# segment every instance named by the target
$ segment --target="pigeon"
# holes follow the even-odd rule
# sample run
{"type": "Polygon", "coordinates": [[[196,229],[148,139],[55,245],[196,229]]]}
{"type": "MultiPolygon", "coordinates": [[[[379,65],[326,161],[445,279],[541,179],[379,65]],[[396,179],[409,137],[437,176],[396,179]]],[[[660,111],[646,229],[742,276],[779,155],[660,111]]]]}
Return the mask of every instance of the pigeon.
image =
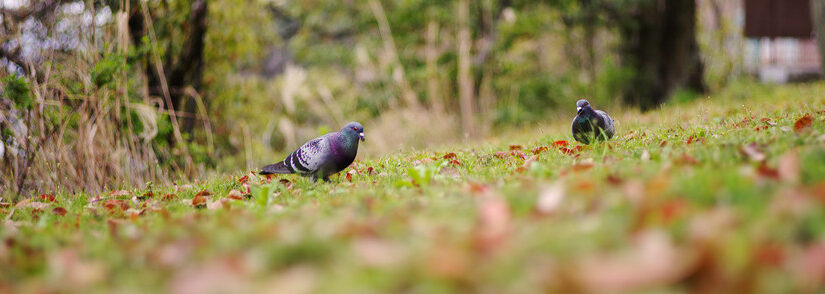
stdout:
{"type": "Polygon", "coordinates": [[[359,141],[365,141],[363,126],[357,122],[350,122],[338,132],[329,133],[308,142],[293,152],[282,161],[277,163],[271,164],[263,167],[259,174],[263,175],[274,174],[292,174],[296,173],[306,177],[311,177],[315,183],[319,179],[329,183],[329,176],[341,171],[350,165],[356,157],[359,141]]]}
{"type": "Polygon", "coordinates": [[[602,140],[610,139],[614,134],[614,121],[608,114],[600,110],[594,110],[587,100],[582,99],[577,101],[577,114],[572,123],[572,133],[575,140],[584,144],[589,144],[593,139],[602,140]]]}

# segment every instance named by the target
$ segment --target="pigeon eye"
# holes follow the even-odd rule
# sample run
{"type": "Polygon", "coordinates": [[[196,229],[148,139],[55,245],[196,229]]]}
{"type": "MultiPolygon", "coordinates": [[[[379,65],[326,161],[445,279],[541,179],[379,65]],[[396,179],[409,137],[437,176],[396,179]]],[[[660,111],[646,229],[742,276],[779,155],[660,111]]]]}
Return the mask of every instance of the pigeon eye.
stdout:
{"type": "Polygon", "coordinates": [[[352,130],[357,130],[357,128],[356,127],[352,127],[352,130]]]}

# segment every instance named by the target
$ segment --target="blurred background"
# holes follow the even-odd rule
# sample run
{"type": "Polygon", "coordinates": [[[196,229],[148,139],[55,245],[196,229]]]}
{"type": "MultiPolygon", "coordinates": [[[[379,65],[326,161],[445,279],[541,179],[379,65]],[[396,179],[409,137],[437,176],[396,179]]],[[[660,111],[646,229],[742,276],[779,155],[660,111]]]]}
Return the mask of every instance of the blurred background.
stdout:
{"type": "Polygon", "coordinates": [[[125,185],[138,185],[248,170],[277,160],[307,140],[339,128],[350,120],[364,123],[369,142],[358,152],[361,159],[395,151],[482,140],[499,133],[572,118],[575,100],[587,97],[597,108],[652,110],[665,103],[681,103],[712,94],[733,83],[777,83],[802,82],[821,78],[825,44],[814,36],[825,35],[825,0],[556,0],[538,1],[504,0],[451,1],[415,0],[0,0],[0,171],[0,195],[60,190],[95,192],[125,185]]]}

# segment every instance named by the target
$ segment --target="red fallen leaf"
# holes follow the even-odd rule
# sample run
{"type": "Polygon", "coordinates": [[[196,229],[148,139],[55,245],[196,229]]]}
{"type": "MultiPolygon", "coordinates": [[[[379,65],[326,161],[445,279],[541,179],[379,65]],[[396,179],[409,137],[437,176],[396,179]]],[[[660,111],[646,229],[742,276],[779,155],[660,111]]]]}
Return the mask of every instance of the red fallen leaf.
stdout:
{"type": "Polygon", "coordinates": [[[703,143],[705,142],[705,138],[696,136],[695,135],[691,135],[686,142],[686,144],[699,143],[703,143]]]}
{"type": "Polygon", "coordinates": [[[477,209],[477,217],[475,229],[475,248],[480,252],[484,254],[490,254],[502,247],[507,240],[509,234],[511,214],[509,204],[499,196],[493,193],[488,193],[480,199],[477,209]]]}
{"type": "Polygon", "coordinates": [[[793,130],[797,133],[801,133],[805,131],[809,128],[810,128],[813,122],[813,118],[810,114],[806,113],[803,117],[799,118],[794,124],[793,130]]]}
{"type": "Polygon", "coordinates": [[[761,118],[763,119],[759,120],[767,125],[774,126],[778,124],[774,122],[773,123],[772,119],[768,118],[761,118]]]}
{"type": "Polygon", "coordinates": [[[583,146],[579,145],[572,148],[560,147],[558,150],[562,153],[568,155],[575,155],[583,150],[583,146]]]}
{"type": "Polygon", "coordinates": [[[456,166],[462,166],[463,168],[463,164],[461,164],[458,160],[452,160],[448,163],[451,165],[456,166]]]}
{"type": "Polygon", "coordinates": [[[523,149],[523,146],[519,145],[509,145],[509,147],[511,151],[515,150],[519,150],[523,149]]]}
{"type": "Polygon", "coordinates": [[[455,153],[451,152],[449,153],[448,153],[441,158],[445,159],[454,159],[458,156],[455,153]]]}
{"type": "Polygon", "coordinates": [[[778,170],[772,168],[767,166],[765,163],[761,163],[757,169],[757,173],[761,176],[763,177],[775,179],[779,179],[779,174],[778,170]]]}
{"type": "Polygon", "coordinates": [[[509,154],[507,152],[501,151],[497,151],[494,153],[494,157],[499,158],[504,158],[508,156],[509,154]]]}
{"type": "Polygon", "coordinates": [[[164,201],[169,201],[177,199],[179,197],[175,194],[167,194],[162,197],[163,202],[164,201]]]}
{"type": "Polygon", "coordinates": [[[234,190],[232,190],[228,193],[227,198],[235,200],[244,200],[244,198],[240,191],[234,190]]]}
{"type": "Polygon", "coordinates": [[[266,176],[265,174],[265,178],[268,180],[270,180],[275,176],[272,174],[268,174],[266,176]]]}
{"type": "Polygon", "coordinates": [[[65,208],[61,207],[54,207],[56,208],[52,209],[52,213],[62,216],[66,215],[67,214],[67,210],[65,208]]]}
{"type": "Polygon", "coordinates": [[[197,208],[201,208],[205,206],[206,202],[207,201],[205,197],[198,195],[197,195],[192,199],[191,204],[191,205],[197,208]]]}
{"type": "Polygon", "coordinates": [[[522,158],[520,159],[525,160],[527,157],[525,153],[520,150],[512,150],[511,152],[510,150],[510,154],[515,157],[522,158]]]}
{"type": "Polygon", "coordinates": [[[694,157],[686,153],[683,153],[682,155],[677,158],[674,162],[677,164],[682,165],[697,165],[699,164],[698,160],[694,157]]]}
{"type": "Polygon", "coordinates": [[[195,195],[198,196],[211,196],[214,194],[211,191],[207,190],[202,190],[195,195]]]}
{"type": "Polygon", "coordinates": [[[593,167],[594,165],[593,163],[587,162],[580,162],[582,163],[577,163],[571,166],[571,171],[576,172],[584,171],[589,169],[593,167]]]}
{"type": "Polygon", "coordinates": [[[663,147],[667,146],[668,142],[668,141],[663,140],[662,142],[661,140],[660,147],[663,147]]]}
{"type": "Polygon", "coordinates": [[[352,182],[352,176],[357,173],[357,171],[353,169],[350,170],[346,172],[346,177],[347,181],[352,182]]]}
{"type": "Polygon", "coordinates": [[[291,188],[293,185],[293,183],[287,179],[282,179],[278,181],[287,188],[291,188]]]}
{"type": "Polygon", "coordinates": [[[765,160],[766,158],[765,154],[760,151],[758,145],[755,143],[749,143],[751,144],[743,145],[740,150],[744,155],[745,155],[751,160],[755,162],[761,162],[765,160]]]}
{"type": "Polygon", "coordinates": [[[555,148],[561,147],[565,147],[569,145],[569,143],[567,141],[563,140],[553,141],[553,147],[557,147],[555,148]]]}
{"type": "Polygon", "coordinates": [[[42,194],[38,196],[40,197],[42,201],[47,202],[56,202],[56,199],[54,195],[50,194],[42,194]]]}
{"type": "Polygon", "coordinates": [[[244,184],[248,182],[249,180],[249,176],[247,175],[244,176],[238,179],[238,183],[240,184],[244,184]]]}
{"type": "Polygon", "coordinates": [[[782,247],[776,244],[770,243],[765,243],[758,246],[755,250],[754,255],[754,259],[758,264],[768,266],[776,267],[782,265],[785,258],[785,255],[782,247]]]}
{"type": "Polygon", "coordinates": [[[135,220],[140,216],[144,214],[146,210],[145,208],[143,209],[137,210],[139,209],[130,208],[125,212],[127,216],[129,216],[131,220],[135,220]]]}
{"type": "Polygon", "coordinates": [[[371,176],[373,174],[374,170],[374,168],[370,166],[371,167],[367,167],[367,175],[371,176]]]}
{"type": "Polygon", "coordinates": [[[549,148],[545,146],[539,146],[541,147],[534,148],[531,152],[535,155],[541,154],[543,152],[548,150],[549,148]]]}

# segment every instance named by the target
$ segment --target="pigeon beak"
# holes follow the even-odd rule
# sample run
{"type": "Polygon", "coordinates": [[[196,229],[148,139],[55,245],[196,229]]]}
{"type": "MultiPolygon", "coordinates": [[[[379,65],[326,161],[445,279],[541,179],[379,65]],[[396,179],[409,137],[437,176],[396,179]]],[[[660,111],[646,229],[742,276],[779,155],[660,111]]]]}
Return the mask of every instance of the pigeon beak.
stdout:
{"type": "Polygon", "coordinates": [[[581,113],[582,107],[577,107],[577,113],[581,113]]]}
{"type": "Polygon", "coordinates": [[[363,132],[360,132],[358,135],[361,141],[364,142],[365,140],[365,136],[363,132]]]}

